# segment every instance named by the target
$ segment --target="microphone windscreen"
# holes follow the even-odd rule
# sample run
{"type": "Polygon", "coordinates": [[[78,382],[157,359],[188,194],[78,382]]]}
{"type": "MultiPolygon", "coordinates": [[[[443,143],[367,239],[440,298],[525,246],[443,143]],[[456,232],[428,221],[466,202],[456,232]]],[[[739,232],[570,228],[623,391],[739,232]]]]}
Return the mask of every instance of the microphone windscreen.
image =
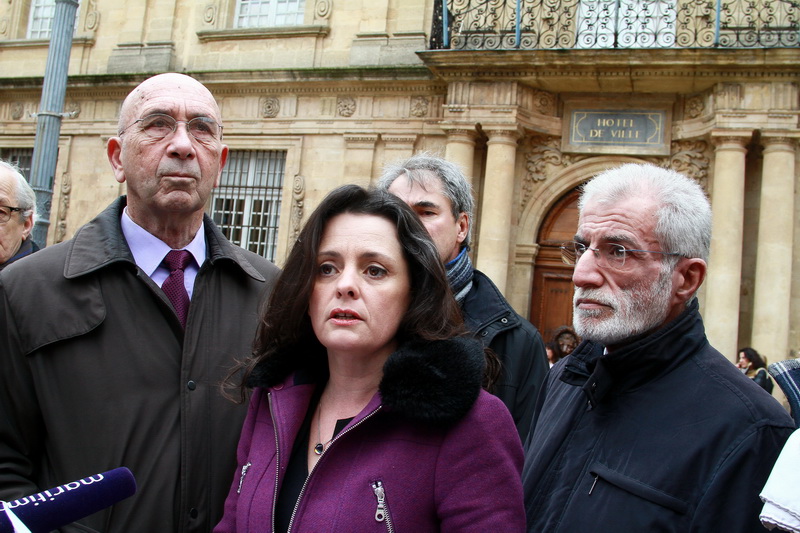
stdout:
{"type": "MultiPolygon", "coordinates": [[[[128,468],[120,467],[29,496],[16,500],[7,502],[6,505],[32,533],[47,533],[53,530],[95,513],[131,496],[137,491],[134,477],[128,468]]],[[[0,533],[14,533],[14,528],[4,512],[0,512],[0,533]]]]}

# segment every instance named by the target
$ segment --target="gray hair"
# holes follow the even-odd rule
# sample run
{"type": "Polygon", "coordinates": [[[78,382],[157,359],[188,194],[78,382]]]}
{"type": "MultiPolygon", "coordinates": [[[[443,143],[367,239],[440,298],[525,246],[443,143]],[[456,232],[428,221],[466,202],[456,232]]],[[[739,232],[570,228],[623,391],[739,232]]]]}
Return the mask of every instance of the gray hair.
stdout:
{"type": "Polygon", "coordinates": [[[467,236],[461,244],[462,249],[468,246],[471,238],[474,204],[471,185],[458,166],[438,156],[423,151],[405,160],[387,164],[377,184],[378,189],[387,190],[396,179],[402,176],[406,176],[410,182],[418,184],[423,187],[429,179],[428,172],[433,174],[441,181],[443,193],[451,202],[453,217],[457,219],[461,212],[466,213],[468,220],[468,229],[467,236]]]}
{"type": "Polygon", "coordinates": [[[23,210],[19,213],[23,220],[32,217],[35,222],[36,215],[36,198],[33,190],[17,165],[0,159],[0,167],[8,171],[13,176],[16,181],[16,201],[17,205],[12,207],[19,207],[23,210]]]}
{"type": "MultiPolygon", "coordinates": [[[[695,181],[675,171],[658,167],[650,164],[627,164],[602,172],[584,185],[578,206],[581,212],[589,201],[607,202],[612,203],[631,197],[653,198],[658,204],[657,221],[655,231],[655,236],[664,251],[675,253],[688,258],[698,258],[708,261],[711,237],[712,217],[710,204],[701,186],[695,181]]],[[[670,269],[675,267],[678,258],[671,262],[670,269]]]]}

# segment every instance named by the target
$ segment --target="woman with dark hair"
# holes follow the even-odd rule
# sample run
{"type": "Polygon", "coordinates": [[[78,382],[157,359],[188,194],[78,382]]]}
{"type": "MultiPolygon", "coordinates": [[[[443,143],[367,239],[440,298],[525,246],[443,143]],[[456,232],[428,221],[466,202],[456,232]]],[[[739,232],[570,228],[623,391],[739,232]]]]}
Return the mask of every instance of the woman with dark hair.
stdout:
{"type": "Polygon", "coordinates": [[[746,347],[739,350],[739,356],[737,366],[758,385],[771,394],[773,389],[773,383],[766,368],[766,363],[757,351],[750,347],[746,347]]]}
{"type": "Polygon", "coordinates": [[[309,218],[289,256],[262,318],[252,356],[242,364],[241,396],[254,389],[238,448],[238,469],[225,505],[225,516],[214,532],[257,531],[417,531],[524,531],[525,524],[521,484],[522,448],[511,416],[501,401],[480,389],[498,369],[489,364],[480,343],[467,336],[436,248],[414,212],[391,194],[350,185],[329,194],[309,218]]]}

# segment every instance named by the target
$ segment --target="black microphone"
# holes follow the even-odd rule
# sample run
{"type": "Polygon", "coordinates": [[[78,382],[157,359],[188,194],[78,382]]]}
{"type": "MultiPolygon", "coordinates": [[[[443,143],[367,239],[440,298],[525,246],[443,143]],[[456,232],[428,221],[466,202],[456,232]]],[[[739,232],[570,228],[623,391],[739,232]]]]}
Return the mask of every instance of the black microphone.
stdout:
{"type": "MultiPolygon", "coordinates": [[[[4,507],[11,511],[31,533],[46,533],[99,511],[131,496],[136,492],[136,482],[130,470],[124,467],[120,467],[29,496],[5,503],[4,507]]],[[[0,510],[0,533],[15,533],[15,526],[4,510],[0,510]]]]}

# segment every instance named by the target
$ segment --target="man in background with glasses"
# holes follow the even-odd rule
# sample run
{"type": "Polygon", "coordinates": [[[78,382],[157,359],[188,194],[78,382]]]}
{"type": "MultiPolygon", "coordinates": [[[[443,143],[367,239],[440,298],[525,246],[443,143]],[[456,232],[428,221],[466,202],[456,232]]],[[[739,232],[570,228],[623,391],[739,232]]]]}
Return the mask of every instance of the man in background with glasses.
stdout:
{"type": "Polygon", "coordinates": [[[35,193],[17,167],[7,162],[0,160],[0,270],[16,261],[37,251],[40,247],[31,239],[31,233],[35,220],[35,193]]]}
{"type": "Polygon", "coordinates": [[[235,467],[235,450],[246,408],[226,400],[218,388],[236,359],[251,351],[262,294],[266,298],[279,270],[266,259],[231,244],[203,211],[213,188],[217,186],[227,155],[219,107],[207,87],[187,76],[171,73],[148,78],[130,93],[121,106],[117,136],[108,140],[107,153],[117,182],[126,184],[128,192],[78,231],[71,240],[47,248],[1,272],[0,283],[0,499],[8,501],[121,466],[130,468],[139,487],[135,496],[80,521],[80,525],[63,531],[134,532],[209,532],[219,519],[235,467]]]}
{"type": "Polygon", "coordinates": [[[695,294],[705,278],[711,231],[711,208],[700,185],[680,174],[650,165],[629,164],[603,173],[586,184],[579,202],[579,225],[574,241],[562,244],[563,261],[574,266],[574,327],[584,342],[551,370],[540,394],[523,472],[529,532],[709,531],[758,531],[761,502],[758,495],[784,442],[792,432],[793,422],[779,403],[744,375],[707,342],[695,294]]]}

